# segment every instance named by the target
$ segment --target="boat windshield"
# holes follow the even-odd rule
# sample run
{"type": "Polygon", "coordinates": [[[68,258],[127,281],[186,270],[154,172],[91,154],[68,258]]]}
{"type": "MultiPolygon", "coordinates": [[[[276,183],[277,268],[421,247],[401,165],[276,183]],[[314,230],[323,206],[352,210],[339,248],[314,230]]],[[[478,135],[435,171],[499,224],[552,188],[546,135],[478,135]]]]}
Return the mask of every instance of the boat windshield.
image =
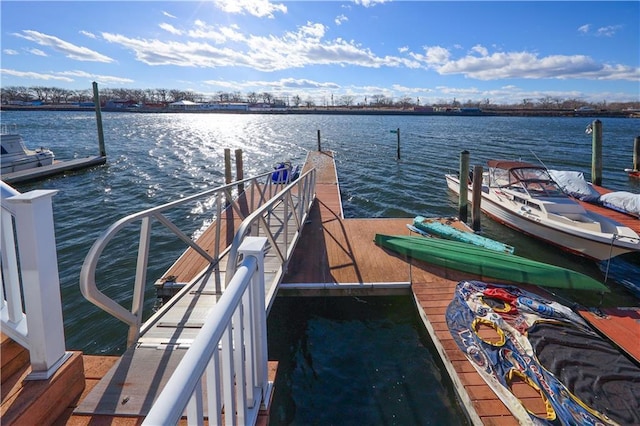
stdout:
{"type": "Polygon", "coordinates": [[[553,180],[544,168],[534,167],[518,167],[520,168],[502,169],[493,169],[492,181],[495,185],[508,188],[519,192],[527,193],[532,197],[567,197],[558,185],[553,180]]]}

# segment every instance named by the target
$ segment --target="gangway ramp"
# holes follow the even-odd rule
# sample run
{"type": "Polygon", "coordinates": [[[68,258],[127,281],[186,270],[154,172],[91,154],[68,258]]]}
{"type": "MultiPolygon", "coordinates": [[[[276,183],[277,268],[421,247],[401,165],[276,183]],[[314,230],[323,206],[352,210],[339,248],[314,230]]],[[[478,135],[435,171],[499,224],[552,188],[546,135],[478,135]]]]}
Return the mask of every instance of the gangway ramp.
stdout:
{"type": "Polygon", "coordinates": [[[197,241],[199,248],[190,247],[165,274],[165,278],[171,276],[185,283],[184,287],[150,318],[142,326],[134,344],[130,345],[126,352],[75,410],[75,414],[100,414],[114,416],[145,416],[202,327],[207,316],[221,296],[240,259],[237,250],[243,239],[248,236],[266,237],[268,244],[264,262],[265,278],[265,305],[270,308],[299,237],[315,195],[315,169],[308,171],[292,183],[279,185],[270,198],[265,201],[265,184],[254,183],[235,203],[225,209],[197,241]],[[216,253],[215,262],[203,262],[200,249],[210,254],[216,253]],[[252,206],[258,206],[249,215],[252,206]]]}

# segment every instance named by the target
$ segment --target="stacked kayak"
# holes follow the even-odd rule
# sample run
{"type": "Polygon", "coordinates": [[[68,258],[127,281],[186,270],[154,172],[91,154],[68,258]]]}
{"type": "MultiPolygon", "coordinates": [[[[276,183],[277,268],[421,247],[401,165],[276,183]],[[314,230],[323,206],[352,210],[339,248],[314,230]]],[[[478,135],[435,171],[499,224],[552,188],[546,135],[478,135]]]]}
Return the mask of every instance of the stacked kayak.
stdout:
{"type": "Polygon", "coordinates": [[[514,253],[514,247],[477,234],[463,222],[455,218],[429,218],[418,216],[414,218],[413,225],[417,230],[446,239],[468,243],[501,252],[512,254],[514,253]]]}
{"type": "Polygon", "coordinates": [[[576,271],[481,247],[462,242],[417,236],[395,236],[376,234],[374,241],[377,245],[391,250],[399,254],[439,266],[469,273],[483,277],[517,283],[559,288],[605,292],[609,292],[608,288],[597,280],[576,271]]]}

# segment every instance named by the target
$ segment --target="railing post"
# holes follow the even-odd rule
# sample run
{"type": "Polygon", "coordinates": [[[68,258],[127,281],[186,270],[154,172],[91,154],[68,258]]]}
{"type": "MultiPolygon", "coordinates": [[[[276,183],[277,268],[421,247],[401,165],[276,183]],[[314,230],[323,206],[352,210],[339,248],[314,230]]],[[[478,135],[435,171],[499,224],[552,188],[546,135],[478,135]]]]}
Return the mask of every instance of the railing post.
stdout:
{"type": "Polygon", "coordinates": [[[36,190],[14,196],[6,199],[15,209],[15,223],[27,322],[30,355],[32,371],[27,378],[34,380],[49,379],[70,354],[65,354],[65,342],[56,249],[52,204],[52,197],[59,191],[55,190],[36,190]]]}
{"type": "Polygon", "coordinates": [[[268,360],[267,337],[266,306],[265,300],[266,296],[264,272],[264,261],[267,239],[263,237],[246,237],[239,250],[243,257],[251,256],[256,258],[257,262],[257,271],[253,276],[251,285],[253,298],[252,304],[253,314],[255,319],[252,339],[255,345],[252,356],[254,356],[253,364],[255,365],[255,383],[262,390],[261,401],[261,405],[265,405],[268,391],[268,360]]]}

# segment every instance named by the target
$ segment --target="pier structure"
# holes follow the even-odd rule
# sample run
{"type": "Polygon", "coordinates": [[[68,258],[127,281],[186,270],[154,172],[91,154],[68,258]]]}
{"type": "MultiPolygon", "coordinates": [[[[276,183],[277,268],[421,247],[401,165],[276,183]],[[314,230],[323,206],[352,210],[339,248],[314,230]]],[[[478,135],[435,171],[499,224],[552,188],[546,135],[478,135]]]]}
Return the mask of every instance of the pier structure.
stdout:
{"type": "MultiPolygon", "coordinates": [[[[407,234],[408,218],[344,218],[333,152],[309,152],[299,181],[272,189],[269,180],[263,182],[246,180],[247,191],[223,211],[220,206],[215,221],[164,274],[158,285],[181,283],[185,284],[164,308],[142,325],[135,310],[122,312],[105,302],[105,309],[130,324],[130,349],[121,357],[86,356],[76,352],[47,382],[57,383],[57,390],[78,382],[77,367],[74,374],[65,374],[70,365],[80,366],[84,373],[84,389],[75,393],[71,401],[61,399],[54,419],[42,417],[52,424],[142,424],[182,359],[204,329],[208,315],[234,285],[231,273],[239,263],[248,260],[238,251],[246,237],[259,238],[263,248],[269,247],[262,262],[264,279],[264,309],[268,310],[276,296],[312,294],[328,296],[350,294],[367,295],[406,294],[411,296],[471,422],[477,425],[517,425],[517,421],[475,370],[454,342],[446,324],[445,311],[452,299],[456,282],[468,278],[463,273],[400,258],[375,245],[373,241],[376,233],[407,234]]],[[[135,220],[142,221],[140,238],[142,254],[138,259],[144,266],[151,220],[155,220],[172,229],[162,212],[166,205],[125,218],[108,229],[87,256],[81,279],[88,286],[82,291],[91,297],[92,258],[99,255],[111,232],[135,220]]],[[[31,367],[18,368],[5,380],[5,355],[3,338],[3,419],[24,419],[14,414],[44,411],[33,404],[27,408],[24,376],[31,367]]],[[[524,384],[513,390],[526,407],[544,417],[545,407],[537,393],[524,384]]],[[[266,424],[268,417],[268,395],[265,395],[256,424],[266,424]]],[[[273,382],[278,366],[268,363],[269,382],[273,382]]],[[[235,183],[224,187],[216,196],[221,201],[235,183]]],[[[193,409],[202,413],[201,401],[193,409]]],[[[136,277],[136,282],[144,283],[144,277],[136,277]]]]}

